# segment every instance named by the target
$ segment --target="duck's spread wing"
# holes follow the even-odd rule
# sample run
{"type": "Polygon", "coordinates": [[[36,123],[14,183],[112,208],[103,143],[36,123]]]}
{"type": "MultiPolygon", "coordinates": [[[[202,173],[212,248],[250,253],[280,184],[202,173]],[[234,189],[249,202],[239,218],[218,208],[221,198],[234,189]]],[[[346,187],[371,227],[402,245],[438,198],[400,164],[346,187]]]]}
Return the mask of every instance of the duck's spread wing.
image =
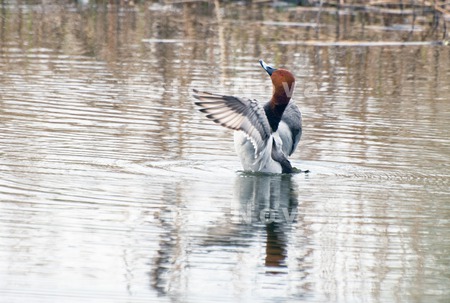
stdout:
{"type": "Polygon", "coordinates": [[[230,129],[243,131],[252,143],[255,149],[255,157],[257,157],[261,151],[263,151],[271,134],[271,129],[263,108],[258,101],[245,98],[240,98],[232,96],[226,96],[193,90],[193,96],[199,100],[194,103],[201,107],[200,111],[206,114],[206,117],[221,125],[230,129]]]}

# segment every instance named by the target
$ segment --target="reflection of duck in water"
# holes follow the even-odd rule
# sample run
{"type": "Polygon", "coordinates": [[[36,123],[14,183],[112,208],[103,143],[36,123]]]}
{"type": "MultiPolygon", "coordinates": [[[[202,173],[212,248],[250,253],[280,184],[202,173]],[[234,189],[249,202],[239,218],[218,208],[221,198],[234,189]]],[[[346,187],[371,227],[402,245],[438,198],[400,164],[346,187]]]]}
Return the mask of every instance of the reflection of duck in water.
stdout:
{"type": "MultiPolygon", "coordinates": [[[[286,235],[282,228],[280,228],[279,224],[273,222],[266,225],[267,238],[266,239],[266,249],[265,266],[270,267],[286,267],[285,260],[287,255],[286,246],[286,240],[287,242],[286,235]]],[[[276,273],[276,270],[271,270],[270,273],[276,273]]]]}
{"type": "Polygon", "coordinates": [[[296,191],[291,175],[248,174],[244,173],[238,177],[235,187],[235,194],[238,198],[240,203],[240,208],[239,213],[243,222],[248,223],[262,222],[266,224],[273,223],[286,224],[293,223],[296,218],[295,214],[297,205],[298,204],[296,191]]]}
{"type": "Polygon", "coordinates": [[[260,63],[270,76],[273,84],[273,94],[271,100],[263,106],[257,101],[246,98],[220,95],[194,90],[194,97],[198,99],[195,103],[201,107],[201,111],[207,114],[208,118],[221,125],[237,131],[234,136],[235,148],[241,160],[244,170],[256,172],[283,173],[290,173],[294,171],[287,157],[294,152],[300,140],[302,131],[302,117],[299,108],[294,104],[290,102],[295,84],[295,79],[291,72],[284,69],[276,69],[269,66],[261,59],[260,63]]]}
{"type": "MultiPolygon", "coordinates": [[[[223,276],[229,274],[236,279],[234,283],[240,286],[243,278],[248,277],[248,283],[252,285],[261,273],[269,275],[272,283],[274,274],[280,277],[287,273],[292,274],[291,269],[295,272],[304,266],[301,262],[303,251],[298,244],[299,239],[291,235],[292,231],[298,234],[305,227],[297,211],[298,203],[298,187],[292,174],[261,174],[241,173],[236,176],[231,206],[220,207],[220,215],[211,220],[205,228],[198,229],[197,222],[192,227],[184,216],[192,212],[191,208],[165,207],[157,218],[159,228],[163,231],[160,236],[159,247],[153,260],[150,274],[152,287],[161,295],[178,294],[180,289],[189,289],[194,286],[189,282],[193,274],[201,270],[211,270],[203,262],[207,256],[209,262],[222,262],[227,259],[225,268],[221,268],[223,276]],[[195,228],[193,233],[189,232],[189,228],[195,228]],[[258,258],[257,262],[246,262],[258,258]],[[295,224],[295,231],[291,226],[295,224]]],[[[173,201],[178,193],[171,187],[165,193],[164,201],[173,201]]]]}
{"type": "MultiPolygon", "coordinates": [[[[249,224],[264,223],[266,232],[266,250],[265,265],[268,267],[286,267],[285,259],[287,255],[287,239],[286,232],[289,231],[291,224],[297,220],[297,209],[298,201],[296,188],[291,175],[264,175],[242,174],[237,180],[235,188],[236,194],[239,198],[240,210],[237,212],[240,216],[241,222],[249,224]]],[[[276,270],[270,270],[271,273],[276,273],[276,270]]]]}

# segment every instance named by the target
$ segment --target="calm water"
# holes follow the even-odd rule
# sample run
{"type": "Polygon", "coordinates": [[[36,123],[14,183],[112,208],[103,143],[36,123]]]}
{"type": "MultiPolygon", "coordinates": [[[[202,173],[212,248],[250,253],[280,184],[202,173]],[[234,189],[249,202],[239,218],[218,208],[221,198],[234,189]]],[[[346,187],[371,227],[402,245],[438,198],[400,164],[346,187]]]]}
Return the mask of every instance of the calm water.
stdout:
{"type": "Polygon", "coordinates": [[[407,18],[389,19],[391,24],[379,24],[379,18],[344,12],[338,15],[313,11],[236,7],[215,11],[213,4],[168,6],[153,3],[131,7],[41,5],[7,2],[0,9],[0,302],[448,302],[450,298],[450,48],[427,45],[387,45],[396,41],[431,41],[443,34],[418,21],[412,32],[407,18]],[[312,171],[308,174],[286,175],[251,175],[240,172],[240,163],[233,150],[232,132],[210,123],[192,104],[191,87],[267,100],[271,91],[270,79],[258,65],[259,58],[294,71],[298,81],[295,99],[304,114],[304,136],[292,160],[295,167],[312,171]]]}

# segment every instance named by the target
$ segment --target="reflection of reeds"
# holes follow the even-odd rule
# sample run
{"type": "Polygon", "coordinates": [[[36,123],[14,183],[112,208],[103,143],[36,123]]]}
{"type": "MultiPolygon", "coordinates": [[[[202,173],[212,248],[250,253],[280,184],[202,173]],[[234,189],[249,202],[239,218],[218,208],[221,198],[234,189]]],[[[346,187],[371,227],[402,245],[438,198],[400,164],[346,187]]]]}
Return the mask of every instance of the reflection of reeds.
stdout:
{"type": "MultiPolygon", "coordinates": [[[[258,6],[268,6],[284,7],[284,10],[303,12],[307,11],[312,12],[317,12],[317,24],[320,24],[321,13],[336,13],[336,11],[355,12],[367,14],[373,16],[382,18],[385,23],[390,23],[396,16],[401,17],[408,17],[412,19],[411,23],[413,28],[416,23],[416,17],[426,18],[428,23],[433,25],[433,33],[442,22],[442,38],[444,44],[448,41],[447,24],[450,20],[450,1],[430,1],[424,0],[420,1],[388,0],[371,0],[371,1],[357,0],[284,0],[288,3],[296,4],[297,6],[286,7],[277,5],[281,1],[273,0],[249,0],[247,3],[258,6]]],[[[164,3],[169,4],[179,4],[191,2],[206,2],[213,3],[217,9],[220,4],[220,0],[165,0],[164,3]]],[[[316,36],[318,36],[320,29],[316,26],[316,36]]],[[[220,26],[221,20],[220,16],[216,16],[220,26]]],[[[412,33],[410,33],[409,37],[411,39],[412,33]]],[[[232,5],[232,3],[224,6],[232,5]]]]}
{"type": "MultiPolygon", "coordinates": [[[[406,14],[409,13],[413,13],[414,9],[430,10],[439,12],[446,15],[450,15],[450,11],[446,9],[450,4],[448,0],[442,0],[438,1],[434,0],[430,1],[422,0],[423,1],[414,0],[410,1],[398,0],[372,0],[368,1],[364,0],[333,0],[329,1],[325,0],[299,0],[295,1],[287,0],[285,2],[293,3],[294,2],[301,6],[317,7],[321,6],[326,7],[333,7],[346,8],[358,10],[365,10],[373,12],[406,14]]],[[[220,0],[165,0],[161,2],[169,5],[176,4],[200,2],[215,3],[220,0]]],[[[142,1],[120,0],[116,1],[110,0],[109,3],[119,5],[133,5],[137,2],[153,2],[151,1],[142,1]]],[[[278,1],[275,0],[249,0],[248,3],[253,4],[270,4],[278,1]]],[[[91,2],[104,3],[104,0],[97,0],[91,2]]]]}
{"type": "MultiPolygon", "coordinates": [[[[447,18],[450,18],[450,11],[446,8],[450,5],[450,1],[411,1],[407,2],[402,0],[374,0],[370,1],[360,0],[336,0],[332,1],[320,0],[306,0],[304,1],[298,0],[297,3],[304,8],[306,6],[314,10],[322,10],[333,9],[335,8],[362,11],[370,13],[390,14],[397,15],[412,15],[430,13],[439,13],[443,15],[447,18]]],[[[251,3],[256,4],[273,3],[273,0],[253,0],[251,3]]]]}
{"type": "Polygon", "coordinates": [[[358,9],[375,9],[377,8],[382,9],[401,10],[415,8],[430,9],[440,11],[438,12],[449,14],[445,7],[450,3],[446,3],[449,1],[409,1],[409,2],[402,0],[374,0],[370,1],[360,0],[336,0],[332,1],[316,0],[309,0],[309,5],[316,5],[320,3],[325,6],[331,6],[344,7],[358,9]]]}
{"type": "Polygon", "coordinates": [[[214,0],[215,8],[215,12],[218,25],[218,34],[220,50],[220,63],[219,65],[222,70],[221,84],[223,84],[226,71],[225,67],[226,65],[226,56],[227,58],[226,49],[224,31],[224,25],[223,23],[221,9],[219,0],[214,0]]]}
{"type": "Polygon", "coordinates": [[[402,0],[375,0],[371,1],[353,0],[347,1],[343,0],[327,1],[319,0],[314,1],[308,1],[310,6],[327,7],[334,7],[342,9],[346,9],[362,11],[372,13],[400,15],[412,15],[432,13],[439,13],[443,15],[447,18],[450,18],[450,12],[447,8],[450,3],[446,3],[449,1],[414,1],[406,2],[402,0]]]}
{"type": "MultiPolygon", "coordinates": [[[[399,0],[375,0],[371,1],[351,0],[347,1],[343,0],[326,1],[324,0],[310,0],[307,7],[304,6],[292,7],[287,10],[300,13],[304,13],[308,12],[317,14],[317,25],[322,21],[320,16],[323,12],[330,16],[337,13],[339,20],[338,25],[346,21],[346,16],[358,14],[363,19],[369,21],[373,24],[380,23],[387,30],[393,31],[400,30],[397,26],[399,24],[411,25],[411,29],[408,35],[401,40],[408,41],[414,40],[412,35],[418,24],[422,24],[423,31],[420,40],[424,41],[434,34],[439,34],[438,29],[442,34],[436,39],[439,39],[438,44],[448,45],[448,39],[447,24],[450,20],[450,11],[446,8],[450,3],[449,1],[413,1],[407,2],[399,0]]],[[[319,30],[318,26],[315,30],[319,30]]]]}

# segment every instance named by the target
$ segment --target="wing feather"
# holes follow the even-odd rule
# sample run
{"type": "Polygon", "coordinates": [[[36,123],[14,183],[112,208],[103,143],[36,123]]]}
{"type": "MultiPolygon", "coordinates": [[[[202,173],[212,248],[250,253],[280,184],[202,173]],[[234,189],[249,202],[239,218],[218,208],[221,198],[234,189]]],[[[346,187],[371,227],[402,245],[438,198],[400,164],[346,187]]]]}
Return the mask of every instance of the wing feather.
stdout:
{"type": "Polygon", "coordinates": [[[206,114],[206,117],[223,126],[238,131],[243,131],[252,143],[255,149],[255,159],[263,151],[272,132],[266,115],[262,106],[255,100],[231,96],[221,95],[195,90],[193,96],[198,100],[194,103],[201,107],[200,111],[206,114]]]}
{"type": "Polygon", "coordinates": [[[300,111],[298,107],[293,103],[289,103],[282,116],[281,121],[285,123],[289,131],[284,132],[280,132],[280,136],[282,137],[283,145],[283,150],[285,154],[290,156],[295,150],[301,138],[302,132],[302,116],[300,111]]]}

